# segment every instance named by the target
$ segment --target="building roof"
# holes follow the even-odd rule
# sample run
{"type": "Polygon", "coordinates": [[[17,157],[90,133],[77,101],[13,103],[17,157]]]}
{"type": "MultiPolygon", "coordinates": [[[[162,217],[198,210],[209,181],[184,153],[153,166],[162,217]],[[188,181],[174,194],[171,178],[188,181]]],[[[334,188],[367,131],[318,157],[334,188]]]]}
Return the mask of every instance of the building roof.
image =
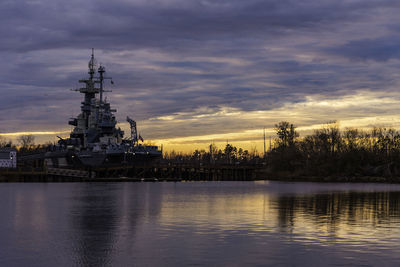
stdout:
{"type": "Polygon", "coordinates": [[[16,152],[16,149],[14,148],[7,147],[5,148],[0,148],[0,159],[2,160],[6,159],[10,160],[11,159],[10,157],[10,153],[12,152],[16,152]]]}
{"type": "Polygon", "coordinates": [[[0,152],[16,152],[16,149],[11,147],[2,147],[4,148],[0,148],[0,152]]]}

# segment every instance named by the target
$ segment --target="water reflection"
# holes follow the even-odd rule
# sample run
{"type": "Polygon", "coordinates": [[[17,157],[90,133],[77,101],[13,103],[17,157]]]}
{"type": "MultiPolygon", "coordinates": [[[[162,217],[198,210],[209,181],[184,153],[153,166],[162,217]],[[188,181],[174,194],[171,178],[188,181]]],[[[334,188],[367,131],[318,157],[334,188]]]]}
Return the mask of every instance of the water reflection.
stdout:
{"type": "Polygon", "coordinates": [[[400,248],[400,186],[391,185],[282,183],[274,182],[207,182],[203,183],[101,183],[79,184],[14,184],[0,185],[0,207],[2,211],[0,218],[0,266],[103,266],[216,265],[231,266],[254,265],[339,265],[398,265],[400,258],[397,252],[400,248]]]}
{"type": "Polygon", "coordinates": [[[399,240],[399,232],[396,227],[392,228],[394,225],[399,226],[400,218],[400,192],[337,192],[326,194],[300,195],[280,196],[275,199],[278,206],[278,220],[280,228],[285,231],[289,231],[313,241],[315,243],[332,242],[333,239],[338,245],[351,246],[356,250],[363,249],[370,244],[372,253],[378,249],[385,249],[389,241],[393,238],[392,234],[396,234],[394,239],[399,240]],[[389,226],[391,235],[386,231],[389,226]],[[375,249],[373,246],[379,246],[375,249]]]}
{"type": "Polygon", "coordinates": [[[324,194],[302,195],[279,196],[274,200],[277,204],[278,216],[279,225],[283,228],[294,226],[294,218],[302,217],[317,225],[324,224],[330,226],[334,232],[337,225],[343,222],[350,226],[356,224],[370,225],[375,227],[380,224],[386,224],[392,221],[396,221],[400,216],[400,192],[370,192],[366,193],[360,192],[347,192],[343,193],[337,192],[336,193],[324,194]]]}
{"type": "MultiPolygon", "coordinates": [[[[69,217],[71,222],[71,242],[73,245],[72,254],[75,259],[73,264],[81,266],[108,266],[118,259],[118,254],[124,254],[135,258],[135,242],[137,229],[142,230],[143,226],[155,221],[159,215],[159,211],[161,206],[162,190],[156,186],[152,186],[148,184],[95,183],[91,184],[86,184],[78,190],[74,192],[73,201],[69,217]],[[156,193],[151,191],[156,189],[156,193]]],[[[151,229],[146,230],[151,233],[151,229]]]]}
{"type": "Polygon", "coordinates": [[[73,254],[77,265],[92,266],[102,266],[110,264],[111,252],[112,254],[121,215],[121,200],[119,194],[119,184],[110,184],[106,185],[93,183],[94,184],[85,184],[75,192],[74,200],[70,215],[72,233],[71,241],[73,244],[73,254]]]}
{"type": "MultiPolygon", "coordinates": [[[[399,208],[400,196],[399,190],[398,186],[362,185],[327,185],[271,183],[256,184],[246,183],[232,183],[214,184],[200,184],[179,185],[163,204],[160,226],[167,226],[168,234],[176,236],[180,233],[186,237],[178,241],[192,248],[208,246],[207,253],[194,255],[199,257],[222,256],[213,254],[221,250],[221,245],[229,252],[231,261],[245,264],[254,263],[254,258],[264,259],[267,251],[270,258],[277,259],[270,264],[287,260],[287,255],[297,255],[297,257],[318,260],[319,256],[340,264],[347,258],[364,257],[363,261],[368,263],[371,258],[388,258],[397,261],[399,256],[392,255],[400,240],[400,212],[399,208]],[[320,252],[314,255],[308,255],[310,250],[320,252]]],[[[180,246],[170,239],[171,245],[180,246]]],[[[186,258],[189,264],[196,264],[190,260],[186,258]]]]}

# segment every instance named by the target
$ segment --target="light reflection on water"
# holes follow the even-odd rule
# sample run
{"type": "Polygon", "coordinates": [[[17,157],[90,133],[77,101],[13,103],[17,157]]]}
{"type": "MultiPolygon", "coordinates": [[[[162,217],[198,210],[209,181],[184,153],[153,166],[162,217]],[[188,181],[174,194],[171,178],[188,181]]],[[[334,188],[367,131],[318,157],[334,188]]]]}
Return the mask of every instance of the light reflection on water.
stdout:
{"type": "Polygon", "coordinates": [[[134,264],[139,266],[209,265],[239,266],[248,265],[292,265],[296,266],[323,265],[398,265],[400,260],[400,186],[387,184],[330,184],[263,182],[204,182],[200,183],[88,183],[54,184],[0,184],[0,266],[125,266],[134,264]]]}

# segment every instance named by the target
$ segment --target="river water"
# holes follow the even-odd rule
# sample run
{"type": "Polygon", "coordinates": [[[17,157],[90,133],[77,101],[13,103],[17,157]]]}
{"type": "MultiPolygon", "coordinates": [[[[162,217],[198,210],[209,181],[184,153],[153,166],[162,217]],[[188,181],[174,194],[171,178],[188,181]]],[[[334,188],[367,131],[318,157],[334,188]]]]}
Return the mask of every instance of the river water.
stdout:
{"type": "Polygon", "coordinates": [[[0,266],[185,266],[189,265],[248,266],[347,266],[351,265],[376,266],[400,266],[400,185],[380,184],[350,184],[262,182],[200,182],[178,183],[50,183],[0,184],[0,266]]]}

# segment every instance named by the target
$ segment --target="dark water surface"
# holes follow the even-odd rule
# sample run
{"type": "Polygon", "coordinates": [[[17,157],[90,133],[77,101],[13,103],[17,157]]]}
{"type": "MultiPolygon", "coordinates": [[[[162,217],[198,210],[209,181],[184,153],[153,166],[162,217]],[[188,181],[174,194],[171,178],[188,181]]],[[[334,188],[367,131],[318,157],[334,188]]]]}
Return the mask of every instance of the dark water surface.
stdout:
{"type": "Polygon", "coordinates": [[[363,265],[368,266],[400,266],[400,186],[385,184],[332,184],[264,182],[197,182],[193,183],[70,183],[0,184],[0,266],[177,266],[200,265],[237,266],[333,266],[363,265]]]}

